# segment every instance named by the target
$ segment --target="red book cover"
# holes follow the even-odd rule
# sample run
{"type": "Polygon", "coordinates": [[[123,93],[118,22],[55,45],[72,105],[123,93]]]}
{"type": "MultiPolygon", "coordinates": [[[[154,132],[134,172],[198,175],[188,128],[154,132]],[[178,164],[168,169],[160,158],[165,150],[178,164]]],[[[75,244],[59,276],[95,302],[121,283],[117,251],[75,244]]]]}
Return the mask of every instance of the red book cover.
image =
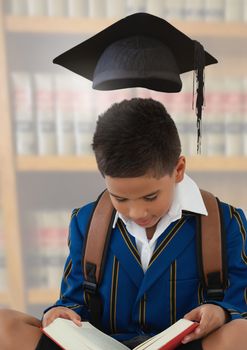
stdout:
{"type": "Polygon", "coordinates": [[[176,349],[179,346],[186,335],[192,333],[194,330],[200,324],[196,322],[194,323],[186,329],[171,340],[167,343],[158,349],[159,350],[172,350],[176,349]]]}
{"type": "Polygon", "coordinates": [[[63,350],[67,350],[61,346],[58,342],[47,333],[46,332],[41,326],[40,330],[49,338],[57,345],[63,350]]]}

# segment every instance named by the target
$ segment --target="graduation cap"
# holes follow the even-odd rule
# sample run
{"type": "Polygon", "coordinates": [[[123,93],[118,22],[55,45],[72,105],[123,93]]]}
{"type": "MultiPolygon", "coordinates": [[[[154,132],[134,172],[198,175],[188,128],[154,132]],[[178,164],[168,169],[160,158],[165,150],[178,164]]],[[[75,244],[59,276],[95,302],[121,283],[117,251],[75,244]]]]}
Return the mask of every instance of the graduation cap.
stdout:
{"type": "Polygon", "coordinates": [[[203,46],[198,42],[190,38],[162,18],[146,13],[135,13],[116,22],[95,35],[56,57],[53,62],[62,66],[92,81],[94,90],[113,90],[134,87],[142,87],[163,92],[180,92],[182,85],[180,74],[195,70],[197,83],[196,93],[197,92],[196,106],[198,137],[197,142],[197,151],[200,151],[201,135],[201,126],[202,108],[204,104],[204,66],[217,63],[216,59],[204,50],[203,46]]]}

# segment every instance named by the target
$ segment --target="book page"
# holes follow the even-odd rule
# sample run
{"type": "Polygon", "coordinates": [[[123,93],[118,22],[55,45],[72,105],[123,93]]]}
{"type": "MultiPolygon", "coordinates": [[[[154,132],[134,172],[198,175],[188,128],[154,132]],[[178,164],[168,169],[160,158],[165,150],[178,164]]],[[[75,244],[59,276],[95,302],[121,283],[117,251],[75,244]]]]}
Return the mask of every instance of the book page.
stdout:
{"type": "Polygon", "coordinates": [[[81,349],[90,350],[129,350],[129,348],[124,345],[113,338],[105,334],[97,329],[88,322],[82,322],[82,326],[80,328],[72,322],[72,321],[60,318],[57,318],[48,326],[43,329],[44,332],[58,343],[67,350],[83,350],[81,349]]]}

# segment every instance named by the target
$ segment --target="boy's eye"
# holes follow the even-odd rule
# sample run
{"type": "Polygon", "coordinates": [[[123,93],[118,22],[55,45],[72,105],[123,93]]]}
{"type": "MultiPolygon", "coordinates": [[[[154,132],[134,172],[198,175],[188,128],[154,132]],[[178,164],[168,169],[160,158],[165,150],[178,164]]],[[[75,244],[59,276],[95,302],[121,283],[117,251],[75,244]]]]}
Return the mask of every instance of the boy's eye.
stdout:
{"type": "Polygon", "coordinates": [[[127,200],[123,198],[119,198],[115,197],[115,199],[119,202],[123,202],[127,200]]]}
{"type": "Polygon", "coordinates": [[[152,195],[154,196],[145,197],[145,200],[150,201],[155,200],[157,197],[157,195],[152,195]]]}
{"type": "MultiPolygon", "coordinates": [[[[150,196],[146,197],[144,197],[144,200],[148,201],[152,201],[156,199],[157,197],[156,193],[155,195],[150,196]]],[[[127,200],[128,199],[115,197],[115,199],[119,202],[123,202],[127,200]]]]}

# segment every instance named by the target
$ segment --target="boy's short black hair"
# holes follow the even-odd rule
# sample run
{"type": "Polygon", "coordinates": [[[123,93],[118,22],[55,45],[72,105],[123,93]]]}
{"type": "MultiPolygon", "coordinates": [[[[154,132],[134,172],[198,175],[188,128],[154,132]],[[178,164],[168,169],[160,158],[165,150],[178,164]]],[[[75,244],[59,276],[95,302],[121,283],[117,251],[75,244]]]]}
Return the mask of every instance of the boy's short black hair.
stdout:
{"type": "Polygon", "coordinates": [[[167,174],[171,175],[176,165],[181,152],[181,145],[177,129],[174,122],[161,103],[152,99],[136,98],[129,100],[124,100],[119,103],[115,103],[107,110],[99,116],[93,139],[92,147],[94,151],[99,170],[103,176],[120,177],[135,177],[142,176],[148,173],[157,178],[159,178],[167,174]]]}

